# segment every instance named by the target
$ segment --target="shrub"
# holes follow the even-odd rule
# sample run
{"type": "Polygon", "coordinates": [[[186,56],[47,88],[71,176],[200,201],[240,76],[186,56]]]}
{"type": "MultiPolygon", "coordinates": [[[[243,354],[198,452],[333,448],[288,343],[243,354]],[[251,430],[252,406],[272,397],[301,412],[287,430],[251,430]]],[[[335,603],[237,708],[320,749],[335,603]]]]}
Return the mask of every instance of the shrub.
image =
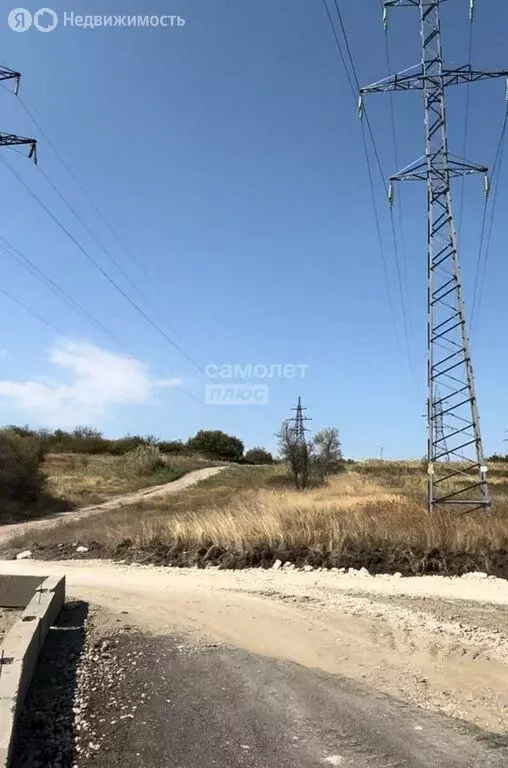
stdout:
{"type": "Polygon", "coordinates": [[[158,446],[144,445],[140,445],[135,449],[124,455],[121,465],[121,469],[125,474],[141,476],[151,475],[163,468],[167,466],[162,454],[158,446]]]}
{"type": "Polygon", "coordinates": [[[186,445],[180,440],[176,440],[172,441],[162,441],[158,444],[160,449],[163,453],[180,454],[188,453],[188,449],[186,445]]]}
{"type": "Polygon", "coordinates": [[[242,459],[244,448],[243,442],[238,438],[227,434],[219,430],[200,430],[194,437],[188,440],[187,446],[190,451],[202,454],[207,458],[224,460],[237,461],[242,459]]]}
{"type": "Polygon", "coordinates": [[[109,441],[108,452],[113,455],[124,455],[132,451],[141,446],[145,445],[144,439],[140,436],[136,435],[126,435],[125,437],[109,441]]]}
{"type": "Polygon", "coordinates": [[[254,447],[246,452],[244,458],[246,462],[254,464],[272,464],[274,460],[272,454],[264,448],[258,447],[254,447]]]}
{"type": "Polygon", "coordinates": [[[7,430],[0,434],[0,519],[7,519],[26,505],[34,504],[42,497],[44,490],[45,478],[41,470],[41,466],[44,456],[44,451],[41,442],[35,437],[30,436],[24,437],[7,430]]]}

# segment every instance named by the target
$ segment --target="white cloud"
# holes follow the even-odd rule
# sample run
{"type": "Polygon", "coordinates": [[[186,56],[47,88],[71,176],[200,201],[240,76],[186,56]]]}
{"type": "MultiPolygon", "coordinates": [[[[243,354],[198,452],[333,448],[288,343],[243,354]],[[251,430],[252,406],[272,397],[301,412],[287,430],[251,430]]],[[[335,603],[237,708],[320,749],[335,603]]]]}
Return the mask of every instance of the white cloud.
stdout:
{"type": "Polygon", "coordinates": [[[178,386],[182,382],[178,379],[153,379],[146,365],[136,359],[111,353],[91,344],[64,338],[48,350],[48,359],[62,370],[61,375],[49,378],[39,377],[23,382],[0,380],[0,399],[9,401],[21,410],[33,415],[39,424],[47,426],[70,426],[93,421],[104,414],[108,408],[116,405],[141,404],[148,403],[155,392],[162,388],[178,386]]]}

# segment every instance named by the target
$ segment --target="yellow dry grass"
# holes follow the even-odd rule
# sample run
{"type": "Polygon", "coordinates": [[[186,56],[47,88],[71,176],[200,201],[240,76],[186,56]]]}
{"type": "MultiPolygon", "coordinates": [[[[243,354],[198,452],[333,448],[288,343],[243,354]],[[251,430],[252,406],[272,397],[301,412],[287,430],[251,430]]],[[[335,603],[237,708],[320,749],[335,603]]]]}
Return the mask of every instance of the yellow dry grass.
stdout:
{"type": "MultiPolygon", "coordinates": [[[[244,550],[260,543],[274,549],[307,548],[330,552],[353,548],[391,547],[429,550],[437,547],[449,551],[476,551],[480,548],[497,549],[508,548],[508,517],[478,513],[461,518],[448,513],[429,516],[422,505],[408,499],[406,495],[389,491],[377,482],[356,473],[349,473],[333,479],[325,489],[311,490],[305,492],[260,490],[220,505],[212,505],[203,510],[161,514],[145,517],[135,529],[129,524],[124,534],[143,547],[155,539],[167,543],[180,543],[197,546],[215,544],[226,549],[244,550]]],[[[110,532],[117,538],[119,533],[117,529],[110,532]]]]}
{"type": "Polygon", "coordinates": [[[63,454],[50,454],[46,457],[43,469],[47,477],[47,485],[48,493],[55,498],[67,500],[71,506],[82,506],[99,503],[115,496],[149,486],[170,481],[187,471],[210,465],[210,463],[198,456],[173,456],[168,459],[168,467],[149,475],[127,474],[124,469],[124,456],[63,454]]]}
{"type": "Polygon", "coordinates": [[[79,541],[83,543],[97,542],[110,549],[127,540],[135,547],[148,548],[156,544],[181,549],[202,550],[215,545],[226,551],[245,553],[259,547],[281,552],[302,549],[335,556],[350,552],[383,552],[424,553],[435,549],[448,554],[460,553],[478,555],[508,551],[508,472],[505,466],[493,470],[492,487],[495,497],[494,514],[478,512],[463,516],[448,512],[427,515],[425,507],[426,478],[419,463],[368,463],[355,465],[354,469],[334,477],[326,487],[297,492],[284,484],[283,468],[234,467],[197,487],[164,499],[148,500],[133,507],[106,513],[100,517],[74,522],[40,536],[39,543],[79,541]]]}

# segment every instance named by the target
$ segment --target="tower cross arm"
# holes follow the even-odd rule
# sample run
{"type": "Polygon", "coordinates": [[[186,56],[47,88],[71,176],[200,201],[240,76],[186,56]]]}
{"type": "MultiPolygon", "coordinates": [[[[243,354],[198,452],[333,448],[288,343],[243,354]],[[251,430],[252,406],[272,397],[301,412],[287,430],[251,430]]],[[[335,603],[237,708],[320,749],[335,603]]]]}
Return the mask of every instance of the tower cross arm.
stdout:
{"type": "Polygon", "coordinates": [[[20,79],[21,77],[20,73],[2,65],[0,67],[0,81],[10,80],[14,80],[14,91],[17,95],[18,92],[20,79]]]}
{"type": "MultiPolygon", "coordinates": [[[[434,171],[437,177],[438,173],[446,174],[448,179],[477,173],[486,175],[488,172],[488,167],[474,163],[449,155],[447,158],[446,165],[438,165],[434,166],[434,171]]],[[[390,182],[399,181],[426,181],[428,177],[428,159],[424,156],[400,171],[389,178],[390,182]]]]}
{"type": "MultiPolygon", "coordinates": [[[[420,7],[420,0],[384,0],[384,8],[395,7],[420,7]]],[[[423,0],[423,5],[433,5],[434,0],[423,0]]],[[[442,3],[446,0],[441,0],[442,3]]]]}
{"type": "Polygon", "coordinates": [[[496,70],[486,71],[473,69],[470,65],[451,69],[443,68],[440,75],[431,75],[425,74],[422,64],[393,75],[361,88],[359,93],[364,94],[371,93],[416,90],[421,90],[425,88],[427,82],[434,82],[438,76],[442,81],[443,86],[477,82],[500,77],[508,78],[508,70],[496,70]]]}
{"type": "Polygon", "coordinates": [[[29,148],[28,158],[33,159],[37,165],[37,155],[36,151],[37,145],[37,141],[32,138],[27,138],[11,134],[0,132],[0,147],[7,146],[27,145],[29,148]]]}

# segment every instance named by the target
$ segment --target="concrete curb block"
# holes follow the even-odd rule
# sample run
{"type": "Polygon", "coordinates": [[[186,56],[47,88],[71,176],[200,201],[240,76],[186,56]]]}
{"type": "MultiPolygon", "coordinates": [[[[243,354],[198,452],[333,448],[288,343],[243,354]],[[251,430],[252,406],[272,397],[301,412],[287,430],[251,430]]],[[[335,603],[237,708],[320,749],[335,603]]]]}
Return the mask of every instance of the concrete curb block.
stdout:
{"type": "Polygon", "coordinates": [[[0,605],[10,607],[25,607],[22,615],[5,637],[1,647],[0,664],[0,768],[8,768],[10,760],[15,724],[33,675],[39,654],[49,629],[62,609],[65,598],[65,578],[20,576],[14,578],[0,575],[0,605]]]}

